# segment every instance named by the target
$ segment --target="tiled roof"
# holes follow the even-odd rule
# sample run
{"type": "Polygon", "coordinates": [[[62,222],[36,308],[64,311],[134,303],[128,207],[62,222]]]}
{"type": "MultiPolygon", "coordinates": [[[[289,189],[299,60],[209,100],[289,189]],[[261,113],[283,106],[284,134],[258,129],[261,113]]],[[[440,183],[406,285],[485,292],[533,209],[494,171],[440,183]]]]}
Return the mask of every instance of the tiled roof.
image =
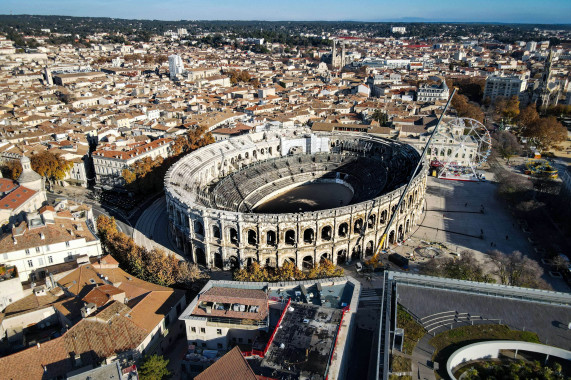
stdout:
{"type": "Polygon", "coordinates": [[[0,193],[7,193],[9,192],[18,186],[18,184],[14,181],[10,179],[4,178],[0,178],[0,193]]]}
{"type": "Polygon", "coordinates": [[[117,288],[112,285],[103,285],[93,288],[84,298],[83,296],[83,301],[95,304],[98,308],[104,305],[111,300],[113,296],[124,294],[125,292],[117,288]]]}
{"type": "Polygon", "coordinates": [[[27,188],[23,186],[19,186],[4,197],[0,201],[0,209],[4,209],[11,210],[17,209],[19,207],[32,197],[36,192],[36,191],[27,188]]]}
{"type": "Polygon", "coordinates": [[[202,316],[222,317],[242,319],[246,319],[261,320],[267,317],[268,313],[268,308],[267,304],[268,300],[266,293],[260,290],[216,287],[213,287],[200,295],[198,303],[192,312],[193,315],[202,316]],[[231,309],[227,310],[218,310],[214,309],[207,313],[204,309],[200,307],[204,302],[208,303],[227,304],[238,304],[243,305],[258,306],[257,312],[237,311],[231,309]]]}
{"type": "MultiPolygon", "coordinates": [[[[18,227],[23,229],[23,234],[13,237],[12,233],[3,233],[0,237],[0,253],[31,248],[64,242],[77,239],[84,238],[87,242],[96,240],[96,237],[91,233],[84,220],[72,220],[65,218],[54,218],[54,224],[47,224],[41,227],[29,229],[27,223],[22,222],[18,227]],[[14,244],[14,237],[18,243],[14,244]],[[80,225],[80,229],[76,228],[80,225]]],[[[18,190],[11,193],[12,194],[18,190]]]]}
{"type": "Polygon", "coordinates": [[[196,380],[257,380],[257,377],[247,362],[242,355],[240,349],[236,346],[205,370],[194,378],[196,380]]]}

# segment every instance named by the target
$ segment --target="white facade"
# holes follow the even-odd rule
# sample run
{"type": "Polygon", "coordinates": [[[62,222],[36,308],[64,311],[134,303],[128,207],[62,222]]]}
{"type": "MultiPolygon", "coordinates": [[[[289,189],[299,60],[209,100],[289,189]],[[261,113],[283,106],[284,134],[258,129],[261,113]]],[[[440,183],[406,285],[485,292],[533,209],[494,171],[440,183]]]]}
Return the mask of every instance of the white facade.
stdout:
{"type": "Polygon", "coordinates": [[[406,27],[391,27],[391,32],[394,33],[399,33],[403,34],[406,33],[406,27]]]}
{"type": "Polygon", "coordinates": [[[449,89],[444,81],[438,86],[421,85],[417,92],[417,100],[420,102],[434,102],[438,100],[447,100],[449,96],[449,89]]]}
{"type": "MultiPolygon", "coordinates": [[[[69,240],[65,241],[58,240],[50,241],[42,231],[47,227],[41,227],[34,231],[34,229],[26,231],[23,235],[15,235],[10,239],[13,243],[11,248],[6,246],[7,240],[2,241],[2,253],[0,256],[0,263],[16,266],[21,282],[37,279],[45,275],[45,270],[41,270],[47,266],[59,264],[75,260],[79,256],[98,256],[102,254],[100,242],[90,231],[92,237],[89,241],[83,237],[73,237],[65,227],[61,228],[58,223],[48,227],[51,229],[62,229],[64,233],[69,235],[69,240]],[[33,234],[37,233],[44,236],[43,243],[38,245],[30,244],[25,244],[27,234],[33,234]]],[[[87,229],[85,223],[77,224],[78,228],[87,229]]]]}
{"type": "Polygon", "coordinates": [[[169,67],[169,72],[171,79],[183,73],[184,71],[184,65],[182,60],[180,56],[176,55],[172,55],[168,57],[169,67]]]}
{"type": "Polygon", "coordinates": [[[484,91],[484,98],[489,97],[493,102],[498,97],[502,97],[509,98],[513,96],[518,96],[527,89],[527,81],[517,76],[490,76],[486,79],[486,83],[484,91]]]}

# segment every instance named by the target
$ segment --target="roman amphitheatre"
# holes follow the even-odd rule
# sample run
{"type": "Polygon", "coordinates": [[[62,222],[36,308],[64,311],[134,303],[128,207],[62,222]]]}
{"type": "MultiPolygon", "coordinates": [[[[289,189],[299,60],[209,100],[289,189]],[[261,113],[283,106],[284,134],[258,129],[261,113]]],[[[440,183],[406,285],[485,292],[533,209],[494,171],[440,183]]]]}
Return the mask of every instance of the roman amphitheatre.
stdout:
{"type": "Polygon", "coordinates": [[[197,150],[179,160],[165,175],[165,189],[171,238],[190,261],[212,268],[229,269],[244,266],[256,261],[263,265],[275,266],[290,261],[300,268],[307,268],[323,259],[328,259],[337,264],[365,258],[373,255],[392,213],[398,212],[385,243],[392,244],[404,238],[418,222],[424,209],[423,202],[426,186],[426,168],[419,169],[399,210],[394,209],[421,155],[411,146],[383,138],[351,133],[321,133],[298,129],[269,129],[218,142],[197,150]]]}

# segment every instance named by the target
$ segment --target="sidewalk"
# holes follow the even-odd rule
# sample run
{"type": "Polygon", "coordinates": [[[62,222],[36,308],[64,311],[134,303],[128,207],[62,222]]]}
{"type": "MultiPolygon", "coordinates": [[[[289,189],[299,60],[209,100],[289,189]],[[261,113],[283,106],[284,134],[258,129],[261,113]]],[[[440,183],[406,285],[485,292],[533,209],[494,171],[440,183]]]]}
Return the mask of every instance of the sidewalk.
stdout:
{"type": "Polygon", "coordinates": [[[430,380],[437,380],[433,369],[427,365],[432,362],[432,356],[434,352],[434,347],[430,345],[429,340],[433,337],[426,333],[419,341],[415,347],[412,354],[412,365],[413,379],[430,380]]]}

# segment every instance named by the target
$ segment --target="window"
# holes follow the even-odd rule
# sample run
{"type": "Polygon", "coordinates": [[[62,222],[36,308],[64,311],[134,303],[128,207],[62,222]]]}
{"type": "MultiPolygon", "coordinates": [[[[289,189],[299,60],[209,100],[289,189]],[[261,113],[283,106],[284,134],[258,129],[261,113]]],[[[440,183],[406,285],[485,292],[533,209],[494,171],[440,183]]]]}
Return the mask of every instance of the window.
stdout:
{"type": "MultiPolygon", "coordinates": [[[[30,250],[28,249],[25,250],[26,255],[30,255],[30,250]]],[[[38,250],[38,248],[35,249],[38,250]]]]}
{"type": "Polygon", "coordinates": [[[191,332],[196,333],[196,327],[191,327],[191,332]]]}
{"type": "Polygon", "coordinates": [[[70,247],[70,242],[68,241],[64,242],[66,243],[66,247],[70,247]]]}
{"type": "Polygon", "coordinates": [[[48,244],[46,247],[46,251],[50,251],[50,247],[48,244]]]}
{"type": "Polygon", "coordinates": [[[68,252],[68,259],[72,259],[73,257],[73,256],[72,252],[68,252]]]}
{"type": "Polygon", "coordinates": [[[35,248],[35,249],[38,254],[40,252],[40,248],[38,247],[35,248]]]}
{"type": "Polygon", "coordinates": [[[53,257],[52,256],[48,256],[48,263],[51,264],[53,263],[53,257]]]}
{"type": "Polygon", "coordinates": [[[205,328],[200,328],[200,331],[203,335],[205,332],[205,328]]]}
{"type": "Polygon", "coordinates": [[[170,315],[167,314],[165,317],[165,326],[168,326],[170,323],[170,315]]]}
{"type": "Polygon", "coordinates": [[[238,342],[242,343],[243,339],[242,338],[238,338],[238,342]]]}
{"type": "Polygon", "coordinates": [[[43,266],[44,265],[44,261],[43,258],[39,258],[38,260],[39,266],[43,266]]]}
{"type": "Polygon", "coordinates": [[[203,346],[201,347],[206,347],[206,343],[203,342],[201,345],[203,346]]]}
{"type": "Polygon", "coordinates": [[[28,260],[28,262],[27,262],[29,267],[31,267],[29,268],[33,267],[33,261],[32,260],[28,260]]]}
{"type": "Polygon", "coordinates": [[[222,335],[222,330],[221,329],[217,329],[217,335],[222,335]]]}

